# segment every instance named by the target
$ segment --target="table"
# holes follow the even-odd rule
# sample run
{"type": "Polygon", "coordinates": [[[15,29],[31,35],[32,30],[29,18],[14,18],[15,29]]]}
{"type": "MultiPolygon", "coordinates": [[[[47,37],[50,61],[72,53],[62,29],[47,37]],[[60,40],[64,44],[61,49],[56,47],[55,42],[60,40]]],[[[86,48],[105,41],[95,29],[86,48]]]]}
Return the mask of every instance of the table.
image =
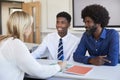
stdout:
{"type": "MultiPolygon", "coordinates": [[[[93,68],[90,72],[85,75],[81,75],[83,76],[79,75],[69,74],[63,72],[59,72],[55,75],[51,78],[64,78],[70,80],[68,79],[77,80],[120,80],[120,64],[119,64],[116,66],[103,66],[105,65],[101,66],[88,65],[84,64],[75,62],[67,62],[67,64],[72,65],[80,65],[84,66],[93,67],[93,68]]],[[[56,63],[58,62],[54,60],[50,60],[41,59],[37,60],[40,64],[51,64],[56,63]]],[[[35,78],[34,76],[26,76],[28,77],[35,78]]],[[[49,79],[47,80],[51,80],[53,79],[49,79]]]]}

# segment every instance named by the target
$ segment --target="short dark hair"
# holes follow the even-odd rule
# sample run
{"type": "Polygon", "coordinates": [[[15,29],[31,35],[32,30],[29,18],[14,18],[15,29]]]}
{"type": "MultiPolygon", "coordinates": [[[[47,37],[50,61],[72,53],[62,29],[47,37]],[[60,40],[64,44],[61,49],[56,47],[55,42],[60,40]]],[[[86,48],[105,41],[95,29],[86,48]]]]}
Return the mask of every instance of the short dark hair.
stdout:
{"type": "Polygon", "coordinates": [[[71,22],[71,15],[66,12],[63,11],[63,12],[58,13],[56,17],[56,18],[61,17],[62,17],[66,18],[69,23],[71,22]]]}
{"type": "Polygon", "coordinates": [[[105,7],[102,6],[97,4],[93,4],[93,5],[86,6],[82,11],[81,16],[83,19],[84,21],[85,17],[88,17],[86,16],[91,17],[89,18],[93,19],[94,23],[96,23],[101,24],[101,28],[102,27],[108,26],[107,25],[109,22],[109,18],[110,20],[109,14],[105,7]]]}

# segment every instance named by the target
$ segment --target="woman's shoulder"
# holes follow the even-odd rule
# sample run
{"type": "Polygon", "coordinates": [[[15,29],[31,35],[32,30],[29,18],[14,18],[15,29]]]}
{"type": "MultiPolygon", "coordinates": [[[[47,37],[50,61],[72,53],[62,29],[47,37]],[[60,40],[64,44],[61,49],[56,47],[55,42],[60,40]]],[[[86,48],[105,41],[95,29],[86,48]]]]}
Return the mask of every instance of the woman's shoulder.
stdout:
{"type": "Polygon", "coordinates": [[[9,37],[11,38],[9,38],[6,40],[9,45],[14,46],[21,46],[25,45],[24,42],[17,38],[9,37]]]}
{"type": "Polygon", "coordinates": [[[21,40],[17,38],[13,39],[13,42],[17,44],[25,45],[25,43],[21,40]]]}
{"type": "Polygon", "coordinates": [[[8,38],[7,38],[3,40],[2,41],[0,44],[0,48],[8,47],[12,46],[13,48],[19,46],[17,45],[22,46],[24,45],[22,41],[16,38],[10,37],[8,38]]]}
{"type": "Polygon", "coordinates": [[[11,37],[8,38],[4,41],[11,43],[16,43],[14,42],[18,43],[21,42],[19,39],[11,37]]]}

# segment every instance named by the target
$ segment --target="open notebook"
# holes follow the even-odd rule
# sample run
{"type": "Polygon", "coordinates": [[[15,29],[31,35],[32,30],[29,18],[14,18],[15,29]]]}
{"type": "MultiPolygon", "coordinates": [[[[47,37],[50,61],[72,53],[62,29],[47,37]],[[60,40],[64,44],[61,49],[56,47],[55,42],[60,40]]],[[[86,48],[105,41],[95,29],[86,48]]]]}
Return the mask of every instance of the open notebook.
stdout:
{"type": "Polygon", "coordinates": [[[66,73],[68,73],[80,75],[84,75],[88,73],[88,71],[89,73],[91,69],[92,71],[92,67],[88,67],[75,65],[71,67],[64,71],[66,73]]]}

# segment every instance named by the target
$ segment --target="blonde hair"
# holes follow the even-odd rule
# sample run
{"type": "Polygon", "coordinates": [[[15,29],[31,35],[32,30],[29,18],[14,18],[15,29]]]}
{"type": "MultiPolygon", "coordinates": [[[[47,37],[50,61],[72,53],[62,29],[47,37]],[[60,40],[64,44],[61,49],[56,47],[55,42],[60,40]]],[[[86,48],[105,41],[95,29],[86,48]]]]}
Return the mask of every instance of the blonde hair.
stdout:
{"type": "Polygon", "coordinates": [[[31,16],[27,13],[23,11],[17,11],[13,13],[12,13],[9,18],[7,22],[7,28],[8,34],[4,37],[6,38],[6,36],[9,37],[20,38],[18,39],[24,40],[24,30],[29,27],[31,27],[33,20],[32,21],[32,16],[31,16]]]}

